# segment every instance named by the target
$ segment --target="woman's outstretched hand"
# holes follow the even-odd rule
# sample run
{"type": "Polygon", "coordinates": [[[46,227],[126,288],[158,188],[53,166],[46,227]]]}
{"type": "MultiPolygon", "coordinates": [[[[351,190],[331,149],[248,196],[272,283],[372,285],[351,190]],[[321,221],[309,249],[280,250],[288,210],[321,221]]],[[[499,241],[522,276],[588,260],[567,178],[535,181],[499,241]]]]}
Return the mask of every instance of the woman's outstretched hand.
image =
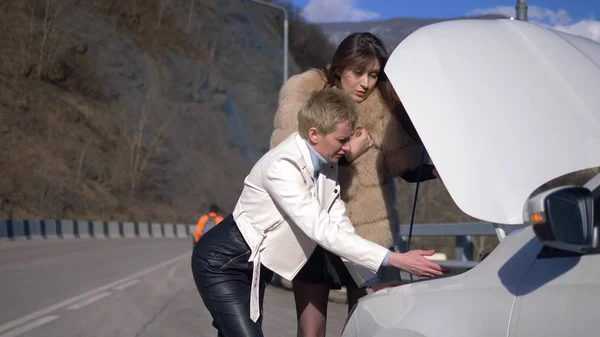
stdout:
{"type": "Polygon", "coordinates": [[[412,250],[405,253],[400,253],[392,252],[389,260],[389,264],[395,267],[406,271],[414,275],[424,277],[439,276],[443,275],[444,269],[443,267],[425,258],[425,256],[431,256],[436,252],[433,250],[412,250]]]}

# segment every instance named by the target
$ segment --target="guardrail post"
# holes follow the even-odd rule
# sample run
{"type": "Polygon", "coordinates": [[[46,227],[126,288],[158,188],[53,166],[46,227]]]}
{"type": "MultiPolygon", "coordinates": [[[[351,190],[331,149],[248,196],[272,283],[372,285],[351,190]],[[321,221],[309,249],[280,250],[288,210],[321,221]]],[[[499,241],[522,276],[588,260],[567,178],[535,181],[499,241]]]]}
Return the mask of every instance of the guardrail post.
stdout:
{"type": "Polygon", "coordinates": [[[151,230],[150,228],[151,226],[149,222],[137,222],[137,230],[138,228],[137,236],[143,238],[147,238],[151,237],[151,230]]]}
{"type": "Polygon", "coordinates": [[[474,261],[474,248],[471,236],[455,236],[455,260],[464,261],[474,261]]]}
{"type": "Polygon", "coordinates": [[[24,235],[26,239],[30,239],[31,235],[31,231],[30,226],[31,228],[30,222],[29,220],[25,220],[24,219],[23,224],[24,235]]]}
{"type": "Polygon", "coordinates": [[[59,230],[61,238],[66,239],[72,239],[77,238],[76,233],[76,227],[78,227],[74,224],[73,220],[62,219],[58,219],[57,222],[60,226],[59,230]]]}
{"type": "Polygon", "coordinates": [[[58,221],[55,219],[45,219],[43,220],[44,226],[42,227],[43,229],[43,237],[46,239],[57,239],[59,238],[59,234],[58,221]]]}
{"type": "Polygon", "coordinates": [[[11,219],[10,221],[9,232],[9,236],[10,236],[12,240],[26,240],[27,238],[27,222],[26,220],[16,219],[11,219]]]}
{"type": "Polygon", "coordinates": [[[399,236],[396,243],[395,243],[394,247],[394,251],[403,253],[407,251],[407,243],[408,237],[404,236],[399,236]]]}
{"type": "Polygon", "coordinates": [[[43,228],[43,221],[38,219],[33,219],[35,220],[27,220],[28,225],[27,228],[28,229],[27,233],[27,237],[30,239],[41,239],[43,238],[42,234],[43,228]]]}
{"type": "Polygon", "coordinates": [[[72,220],[73,232],[74,237],[77,238],[81,238],[78,225],[77,220],[72,220]]]}
{"type": "Polygon", "coordinates": [[[13,237],[13,230],[12,219],[8,219],[6,223],[7,225],[7,237],[10,239],[14,238],[13,237]]]}

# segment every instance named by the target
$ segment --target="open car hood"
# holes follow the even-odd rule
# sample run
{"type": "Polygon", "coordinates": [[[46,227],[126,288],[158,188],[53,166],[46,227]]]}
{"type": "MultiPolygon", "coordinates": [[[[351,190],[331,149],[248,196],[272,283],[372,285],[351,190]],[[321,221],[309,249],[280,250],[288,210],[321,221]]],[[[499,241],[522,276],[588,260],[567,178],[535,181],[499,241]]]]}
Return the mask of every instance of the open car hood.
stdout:
{"type": "Polygon", "coordinates": [[[523,208],[528,197],[539,186],[564,174],[600,165],[600,44],[586,39],[544,28],[527,22],[508,20],[457,20],[433,24],[422,28],[407,37],[393,52],[384,70],[402,101],[445,185],[456,204],[467,214],[484,221],[507,224],[523,224],[523,208]]]}

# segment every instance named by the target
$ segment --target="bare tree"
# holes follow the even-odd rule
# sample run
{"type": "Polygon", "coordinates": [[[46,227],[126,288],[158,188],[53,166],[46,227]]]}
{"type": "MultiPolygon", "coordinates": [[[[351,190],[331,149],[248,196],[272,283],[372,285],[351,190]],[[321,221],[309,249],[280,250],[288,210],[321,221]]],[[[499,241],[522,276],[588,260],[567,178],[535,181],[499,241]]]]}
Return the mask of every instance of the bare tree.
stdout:
{"type": "Polygon", "coordinates": [[[195,29],[194,38],[195,46],[198,47],[200,46],[201,40],[203,38],[202,31],[202,22],[198,22],[198,23],[195,29]]]}
{"type": "Polygon", "coordinates": [[[82,169],[86,153],[89,145],[91,141],[87,141],[83,147],[80,153],[80,155],[78,167],[76,175],[76,184],[78,184],[80,180],[81,174],[82,169]]]}
{"type": "MultiPolygon", "coordinates": [[[[44,19],[41,30],[41,40],[39,49],[38,66],[38,76],[45,76],[56,59],[59,50],[63,41],[65,32],[59,27],[57,22],[62,5],[61,1],[57,1],[45,0],[44,19]]],[[[31,69],[32,50],[36,33],[35,22],[35,0],[28,1],[30,13],[30,39],[27,51],[23,51],[27,56],[23,64],[23,71],[24,75],[28,76],[31,69]]]]}
{"type": "Polygon", "coordinates": [[[32,56],[34,40],[35,30],[35,15],[34,0],[26,0],[25,3],[29,12],[29,36],[26,42],[22,37],[21,41],[22,63],[21,72],[25,77],[29,76],[33,68],[31,64],[32,60],[32,56]]]}
{"type": "Polygon", "coordinates": [[[215,53],[217,48],[216,45],[218,43],[210,41],[212,42],[208,42],[207,46],[208,52],[208,57],[210,61],[213,61],[215,57],[215,53]]]}
{"type": "Polygon", "coordinates": [[[174,118],[175,114],[171,114],[169,118],[160,126],[147,146],[145,146],[145,135],[148,131],[147,120],[148,122],[148,98],[146,97],[139,114],[139,118],[134,121],[134,132],[133,137],[130,141],[129,156],[130,190],[132,196],[140,184],[141,178],[147,166],[150,159],[157,153],[165,132],[174,118]]]}
{"type": "MultiPolygon", "coordinates": [[[[46,0],[45,12],[43,25],[42,30],[42,39],[40,47],[39,63],[40,65],[44,64],[44,53],[47,39],[49,35],[53,32],[55,25],[55,21],[58,15],[58,13],[61,7],[61,4],[58,5],[53,15],[50,12],[51,2],[50,0],[46,0]]],[[[40,76],[42,73],[42,67],[40,67],[40,76]]]]}
{"type": "Polygon", "coordinates": [[[67,33],[65,32],[54,24],[51,31],[50,35],[49,44],[48,50],[45,62],[41,64],[41,67],[45,76],[47,76],[49,71],[55,63],[59,52],[62,49],[63,43],[67,33]]]}
{"type": "MultiPolygon", "coordinates": [[[[119,21],[124,11],[125,7],[122,3],[122,1],[120,1],[119,11],[118,12],[113,24],[113,30],[116,31],[119,21]]],[[[135,2],[134,5],[135,7],[135,2]]]]}
{"type": "Polygon", "coordinates": [[[159,0],[159,8],[158,17],[157,28],[160,28],[161,26],[162,18],[166,9],[170,6],[173,0],[159,0]]]}
{"type": "MultiPolygon", "coordinates": [[[[132,14],[135,20],[136,17],[137,19],[137,0],[132,0],[132,14]]],[[[140,28],[140,22],[137,22],[135,25],[136,30],[139,32],[140,28]]]]}
{"type": "Polygon", "coordinates": [[[188,21],[186,29],[186,31],[188,34],[192,31],[191,30],[192,19],[194,15],[194,10],[195,0],[190,0],[190,6],[189,10],[188,21]]]}

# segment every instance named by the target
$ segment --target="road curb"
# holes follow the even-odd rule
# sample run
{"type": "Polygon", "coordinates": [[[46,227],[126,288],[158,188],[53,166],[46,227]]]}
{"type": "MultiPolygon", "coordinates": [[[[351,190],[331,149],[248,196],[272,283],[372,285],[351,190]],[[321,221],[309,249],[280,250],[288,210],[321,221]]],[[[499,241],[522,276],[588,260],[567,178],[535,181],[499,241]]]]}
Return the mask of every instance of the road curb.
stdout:
{"type": "MultiPolygon", "coordinates": [[[[346,290],[347,289],[343,288],[339,290],[331,290],[329,294],[329,301],[342,304],[347,304],[347,299],[346,290]]],[[[269,284],[269,285],[284,289],[289,291],[293,290],[292,282],[287,280],[280,276],[276,274],[274,274],[273,278],[269,284]]]]}

